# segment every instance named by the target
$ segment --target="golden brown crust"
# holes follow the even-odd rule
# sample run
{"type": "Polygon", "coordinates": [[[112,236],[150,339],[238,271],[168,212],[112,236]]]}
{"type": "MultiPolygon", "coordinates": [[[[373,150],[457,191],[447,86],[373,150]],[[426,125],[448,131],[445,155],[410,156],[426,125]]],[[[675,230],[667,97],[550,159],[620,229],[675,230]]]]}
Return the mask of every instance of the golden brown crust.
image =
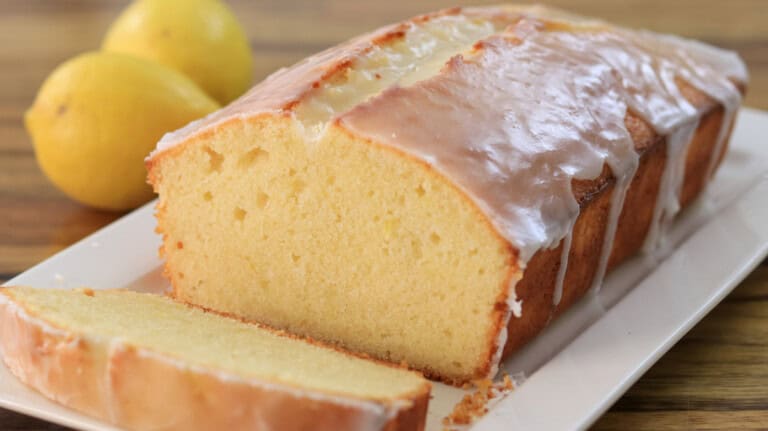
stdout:
{"type": "MultiPolygon", "coordinates": [[[[561,302],[553,307],[552,296],[560,263],[562,244],[555,249],[541,250],[533,256],[517,286],[517,293],[524,303],[523,317],[511,319],[508,326],[509,335],[504,350],[504,357],[511,355],[537,335],[550,321],[563,313],[582,297],[591,287],[601,250],[615,181],[607,168],[595,181],[574,181],[574,193],[581,207],[581,212],[575,224],[561,302]]],[[[667,162],[666,143],[663,137],[657,134],[649,124],[634,114],[628,113],[625,122],[640,156],[639,166],[627,192],[608,264],[609,271],[637,252],[642,246],[649,229],[664,167],[667,162]]],[[[723,119],[723,108],[702,92],[683,82],[678,81],[682,94],[703,113],[698,127],[688,148],[681,202],[682,207],[688,206],[703,189],[707,181],[705,177],[717,138],[723,119]]]]}
{"type": "Polygon", "coordinates": [[[403,406],[367,400],[343,399],[239,379],[230,378],[209,370],[185,366],[173,360],[117,342],[111,344],[85,338],[54,326],[13,300],[13,295],[3,288],[0,296],[6,300],[0,301],[0,344],[6,366],[22,381],[47,397],[76,410],[97,418],[132,429],[175,430],[238,429],[260,429],[266,426],[276,429],[295,430],[313,429],[328,430],[384,429],[393,431],[423,429],[429,397],[429,384],[399,401],[403,406]]]}

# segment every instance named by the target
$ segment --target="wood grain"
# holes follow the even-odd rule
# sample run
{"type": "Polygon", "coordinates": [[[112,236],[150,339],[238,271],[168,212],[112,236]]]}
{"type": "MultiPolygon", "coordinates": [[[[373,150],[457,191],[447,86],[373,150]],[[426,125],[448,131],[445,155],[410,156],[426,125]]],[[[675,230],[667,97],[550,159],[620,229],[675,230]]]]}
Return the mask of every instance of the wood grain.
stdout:
{"type": "MultiPolygon", "coordinates": [[[[49,184],[35,163],[33,150],[23,127],[23,114],[46,75],[57,65],[76,54],[96,49],[108,25],[127,1],[107,0],[3,0],[0,4],[0,202],[0,281],[6,280],[122,215],[89,210],[69,200],[49,184]]],[[[595,430],[749,430],[768,429],[768,265],[764,264],[685,337],[595,424],[595,430]]],[[[455,1],[431,0],[413,1],[297,0],[228,1],[246,27],[256,61],[254,80],[259,80],[272,71],[354,35],[414,14],[455,5],[455,1]]],[[[740,52],[752,73],[746,105],[768,110],[768,0],[652,0],[552,0],[548,3],[620,24],[695,37],[740,52]]],[[[0,409],[0,428],[19,430],[61,429],[60,427],[0,409]]]]}

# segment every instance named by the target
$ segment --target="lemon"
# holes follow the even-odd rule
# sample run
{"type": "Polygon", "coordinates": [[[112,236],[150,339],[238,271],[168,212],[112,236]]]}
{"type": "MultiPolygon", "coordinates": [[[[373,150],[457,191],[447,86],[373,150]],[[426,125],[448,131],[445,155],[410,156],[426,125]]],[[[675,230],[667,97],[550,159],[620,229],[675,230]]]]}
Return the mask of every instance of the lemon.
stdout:
{"type": "Polygon", "coordinates": [[[218,105],[184,75],[161,65],[126,55],[100,52],[83,54],[61,65],[49,76],[40,89],[33,105],[25,115],[26,126],[32,138],[38,162],[44,172],[57,187],[77,201],[100,209],[119,210],[134,208],[151,199],[153,194],[145,179],[146,175],[143,160],[153,148],[161,136],[217,109],[218,105]]]}
{"type": "Polygon", "coordinates": [[[109,29],[102,46],[103,50],[125,53],[160,62],[187,75],[212,97],[222,104],[227,104],[247,90],[252,82],[253,62],[246,35],[232,12],[220,0],[137,0],[127,7],[109,29]]]}

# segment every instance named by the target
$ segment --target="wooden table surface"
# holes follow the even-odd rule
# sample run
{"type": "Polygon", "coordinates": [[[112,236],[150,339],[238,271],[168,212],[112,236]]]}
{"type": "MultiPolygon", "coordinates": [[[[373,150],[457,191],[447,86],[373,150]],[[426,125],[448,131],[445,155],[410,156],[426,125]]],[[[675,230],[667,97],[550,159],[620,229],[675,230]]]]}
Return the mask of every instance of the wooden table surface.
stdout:
{"type": "MultiPolygon", "coordinates": [[[[56,65],[76,54],[97,48],[109,23],[127,2],[111,0],[1,0],[0,5],[0,281],[6,280],[122,215],[89,210],[69,200],[49,184],[36,165],[31,144],[22,124],[23,111],[30,105],[41,82],[56,65]]],[[[768,267],[765,263],[653,367],[593,428],[607,430],[768,429],[768,267]]],[[[239,0],[230,2],[248,32],[256,61],[255,80],[261,79],[276,68],[290,64],[314,52],[359,33],[414,14],[453,5],[450,1],[239,0]]],[[[549,3],[625,25],[690,36],[738,51],[749,65],[751,80],[746,105],[768,110],[768,0],[625,0],[554,0],[549,3]]],[[[0,409],[0,429],[27,430],[62,428],[0,409]]]]}

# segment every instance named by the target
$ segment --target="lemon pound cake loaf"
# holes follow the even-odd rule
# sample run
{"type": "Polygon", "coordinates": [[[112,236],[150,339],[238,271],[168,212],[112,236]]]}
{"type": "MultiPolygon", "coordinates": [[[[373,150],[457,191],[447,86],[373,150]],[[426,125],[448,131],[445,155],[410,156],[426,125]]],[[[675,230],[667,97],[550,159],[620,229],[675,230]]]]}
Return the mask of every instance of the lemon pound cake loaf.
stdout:
{"type": "Polygon", "coordinates": [[[430,385],[425,379],[415,373],[375,363],[252,325],[187,306],[159,296],[122,291],[57,290],[14,287],[0,289],[0,345],[5,363],[18,378],[46,396],[69,407],[124,427],[137,430],[419,430],[424,428],[430,385]]]}
{"type": "Polygon", "coordinates": [[[403,362],[447,382],[460,383],[494,374],[503,355],[515,351],[589,290],[599,288],[605,272],[642,248],[652,252],[662,245],[669,221],[705,187],[723,154],[747,78],[743,62],[733,53],[681,38],[619,28],[543,8],[492,7],[441,11],[378,30],[276,72],[232,105],[163,138],[147,161],[150,180],[159,194],[157,214],[168,275],[178,299],[324,340],[383,359],[403,362]]]}

